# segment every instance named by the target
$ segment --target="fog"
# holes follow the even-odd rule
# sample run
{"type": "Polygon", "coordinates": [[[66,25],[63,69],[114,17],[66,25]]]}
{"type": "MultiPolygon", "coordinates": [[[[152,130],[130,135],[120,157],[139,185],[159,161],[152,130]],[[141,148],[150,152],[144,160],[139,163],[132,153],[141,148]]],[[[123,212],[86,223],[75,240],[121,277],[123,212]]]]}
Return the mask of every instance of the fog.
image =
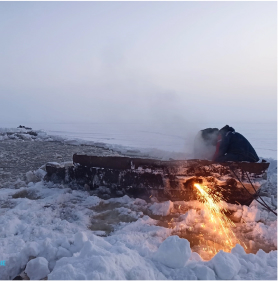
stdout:
{"type": "Polygon", "coordinates": [[[1,82],[0,87],[0,118],[2,123],[16,122],[22,124],[41,122],[95,122],[123,124],[137,122],[166,124],[187,124],[202,122],[211,123],[213,128],[215,121],[224,125],[235,122],[243,123],[270,122],[276,123],[277,103],[277,3],[273,2],[0,2],[0,34],[1,38],[0,67],[1,82]]]}

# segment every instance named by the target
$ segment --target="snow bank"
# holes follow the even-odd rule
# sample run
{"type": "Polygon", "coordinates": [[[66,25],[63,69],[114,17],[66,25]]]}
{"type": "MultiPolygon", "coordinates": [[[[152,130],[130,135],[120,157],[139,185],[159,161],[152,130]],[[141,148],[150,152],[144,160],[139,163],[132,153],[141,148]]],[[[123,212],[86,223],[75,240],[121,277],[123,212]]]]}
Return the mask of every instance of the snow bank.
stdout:
{"type": "Polygon", "coordinates": [[[48,276],[48,280],[59,279],[67,279],[71,280],[78,279],[87,279],[91,280],[100,279],[146,279],[164,279],[162,274],[149,262],[142,257],[135,251],[128,248],[124,244],[110,245],[108,250],[92,241],[86,241],[84,244],[79,254],[75,257],[60,259],[53,270],[48,276]]]}
{"type": "MultiPolygon", "coordinates": [[[[49,183],[38,182],[29,187],[18,190],[0,189],[0,202],[13,203],[9,208],[5,207],[0,218],[0,240],[3,260],[6,260],[6,265],[0,272],[0,279],[11,279],[24,270],[30,278],[37,278],[60,279],[207,279],[266,279],[277,279],[277,250],[266,253],[261,250],[256,254],[246,254],[243,248],[238,245],[230,253],[220,252],[209,261],[205,261],[196,253],[191,251],[189,241],[172,234],[174,229],[158,226],[157,221],[144,214],[148,209],[157,214],[167,216],[173,208],[173,202],[155,203],[147,204],[144,200],[131,198],[127,196],[107,200],[103,200],[95,196],[89,196],[88,193],[69,189],[62,186],[49,183]],[[114,230],[108,237],[98,237],[90,230],[89,225],[101,223],[96,219],[100,216],[108,217],[115,213],[118,220],[114,226],[114,230]],[[35,199],[12,197],[12,195],[23,190],[33,191],[36,195],[35,199]],[[125,220],[128,215],[132,220],[125,220]]],[[[276,238],[276,221],[266,224],[254,220],[245,224],[254,224],[252,232],[253,238],[272,239],[276,238]]],[[[203,209],[190,209],[184,214],[180,214],[177,218],[177,223],[184,223],[189,226],[199,219],[206,220],[206,215],[203,209]]],[[[228,207],[235,210],[233,206],[228,207]]]]}

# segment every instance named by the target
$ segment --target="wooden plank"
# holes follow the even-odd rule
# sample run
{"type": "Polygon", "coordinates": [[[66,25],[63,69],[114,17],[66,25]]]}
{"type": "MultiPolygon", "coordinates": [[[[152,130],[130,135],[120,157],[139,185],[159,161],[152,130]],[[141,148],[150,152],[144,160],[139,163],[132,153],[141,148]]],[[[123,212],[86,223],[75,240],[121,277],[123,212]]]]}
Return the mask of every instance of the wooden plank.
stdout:
{"type": "Polygon", "coordinates": [[[189,159],[191,160],[181,160],[163,161],[155,159],[134,158],[128,157],[112,156],[107,157],[95,156],[79,154],[73,154],[73,163],[78,164],[82,166],[93,167],[97,167],[115,169],[137,169],[140,167],[147,168],[147,167],[155,169],[158,168],[183,167],[184,168],[189,167],[193,168],[197,166],[207,166],[215,164],[220,164],[225,167],[229,167],[230,166],[234,169],[241,169],[245,171],[250,173],[254,173],[259,175],[265,172],[269,166],[269,163],[266,162],[262,163],[240,162],[231,162],[219,163],[207,160],[189,159]]]}

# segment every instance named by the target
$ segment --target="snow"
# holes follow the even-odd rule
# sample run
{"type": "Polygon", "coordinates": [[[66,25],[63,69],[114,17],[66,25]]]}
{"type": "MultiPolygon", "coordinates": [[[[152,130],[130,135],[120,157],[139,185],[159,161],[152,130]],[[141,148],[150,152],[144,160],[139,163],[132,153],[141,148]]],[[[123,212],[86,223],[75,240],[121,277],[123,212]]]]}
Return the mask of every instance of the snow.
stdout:
{"type": "Polygon", "coordinates": [[[158,203],[154,202],[154,203],[150,208],[150,209],[154,215],[158,215],[165,216],[170,214],[171,210],[173,207],[173,202],[169,201],[165,201],[167,202],[158,203]]]}
{"type": "Polygon", "coordinates": [[[247,206],[243,206],[243,208],[242,219],[247,222],[251,222],[253,221],[258,222],[260,219],[260,210],[258,209],[254,206],[250,207],[250,208],[247,206]]]}
{"type": "MultiPolygon", "coordinates": [[[[0,267],[0,279],[11,279],[25,271],[30,279],[48,278],[48,280],[75,279],[161,279],[199,279],[204,280],[227,279],[268,279],[277,280],[277,217],[255,201],[248,207],[221,202],[221,206],[231,212],[231,217],[235,223],[234,233],[248,245],[248,251],[237,243],[230,252],[219,250],[215,257],[208,256],[194,241],[201,232],[207,236],[219,237],[218,231],[214,231],[209,221],[209,215],[199,201],[182,202],[158,202],[154,199],[147,202],[139,198],[135,199],[126,196],[104,200],[87,192],[71,189],[65,184],[56,184],[42,180],[46,172],[42,165],[25,173],[24,181],[19,179],[0,189],[0,236],[1,260],[5,260],[6,267],[0,267]],[[185,235],[189,230],[191,235],[185,235]]],[[[263,187],[264,194],[262,198],[273,210],[277,209],[277,160],[267,159],[271,164],[268,170],[268,178],[263,187]]],[[[31,135],[33,141],[44,141],[51,142],[55,139],[40,131],[37,137],[31,135]]],[[[26,134],[26,129],[0,129],[4,139],[6,132],[26,134]]]]}
{"type": "Polygon", "coordinates": [[[196,265],[193,269],[196,276],[198,280],[214,280],[216,279],[215,272],[213,270],[206,266],[198,264],[196,264],[196,265]]]}
{"type": "Polygon", "coordinates": [[[113,245],[109,245],[109,250],[108,250],[93,242],[87,240],[84,244],[78,256],[69,258],[63,258],[58,261],[52,273],[48,275],[48,280],[59,279],[68,279],[72,280],[77,279],[122,279],[159,279],[163,277],[155,267],[153,267],[135,251],[128,248],[124,245],[119,244],[113,245]]]}
{"type": "Polygon", "coordinates": [[[28,262],[26,267],[25,271],[30,279],[33,280],[38,280],[46,277],[50,272],[48,268],[48,262],[45,258],[41,257],[40,257],[33,259],[28,262]]]}
{"type": "Polygon", "coordinates": [[[154,255],[154,259],[159,262],[167,266],[176,269],[174,268],[179,268],[184,267],[191,255],[190,243],[185,239],[182,239],[175,235],[173,235],[164,240],[157,250],[154,255]]]}
{"type": "Polygon", "coordinates": [[[39,171],[38,174],[37,172],[38,176],[32,171],[28,171],[26,174],[26,182],[28,183],[32,182],[36,182],[40,181],[41,178],[42,180],[42,173],[41,175],[39,171]]]}
{"type": "Polygon", "coordinates": [[[244,250],[240,245],[236,245],[236,247],[232,249],[231,253],[236,256],[241,265],[240,270],[238,275],[240,276],[244,275],[246,279],[261,279],[268,280],[273,279],[277,274],[277,251],[272,251],[267,254],[261,248],[255,255],[251,253],[247,255],[244,250]]]}
{"type": "Polygon", "coordinates": [[[212,259],[209,263],[209,265],[215,272],[220,279],[229,280],[234,278],[238,273],[241,267],[239,262],[236,256],[235,256],[231,253],[227,253],[220,250],[212,259]]]}
{"type": "Polygon", "coordinates": [[[70,251],[73,253],[79,252],[82,249],[85,242],[89,240],[88,239],[85,233],[83,232],[79,232],[74,235],[74,241],[70,248],[70,251]]]}
{"type": "MultiPolygon", "coordinates": [[[[157,225],[158,221],[144,214],[151,209],[156,209],[158,203],[154,202],[148,203],[141,199],[132,199],[127,196],[107,200],[103,200],[95,196],[89,196],[86,192],[74,191],[59,185],[36,182],[32,187],[17,189],[1,189],[2,200],[15,203],[13,208],[5,208],[0,219],[0,240],[3,258],[7,263],[0,275],[1,279],[11,279],[24,270],[28,274],[26,265],[37,258],[43,258],[47,261],[49,270],[48,279],[171,279],[239,279],[265,279],[263,272],[267,269],[268,280],[277,278],[277,251],[265,252],[261,249],[255,254],[247,254],[240,245],[236,245],[230,253],[220,252],[210,260],[204,260],[195,252],[190,249],[190,242],[186,239],[178,237],[173,229],[157,225]],[[117,212],[113,226],[114,230],[109,236],[99,237],[88,227],[92,221],[95,226],[102,220],[90,219],[100,215],[105,218],[117,212]],[[36,195],[38,199],[34,200],[26,198],[12,198],[12,194],[26,190],[36,195]],[[97,208],[104,208],[101,212],[97,208]]],[[[274,241],[276,237],[276,221],[265,223],[252,221],[247,223],[254,224],[252,232],[253,239],[260,237],[264,241],[274,241]]],[[[197,219],[201,217],[205,219],[204,210],[190,209],[184,214],[179,215],[177,223],[184,222],[189,226],[197,219]]],[[[166,202],[168,207],[174,208],[174,202],[166,202]]],[[[167,211],[163,217],[167,217],[167,211]]]]}
{"type": "Polygon", "coordinates": [[[56,254],[58,260],[59,259],[63,257],[68,257],[72,256],[72,253],[65,248],[61,246],[60,247],[59,245],[58,250],[56,254]]]}

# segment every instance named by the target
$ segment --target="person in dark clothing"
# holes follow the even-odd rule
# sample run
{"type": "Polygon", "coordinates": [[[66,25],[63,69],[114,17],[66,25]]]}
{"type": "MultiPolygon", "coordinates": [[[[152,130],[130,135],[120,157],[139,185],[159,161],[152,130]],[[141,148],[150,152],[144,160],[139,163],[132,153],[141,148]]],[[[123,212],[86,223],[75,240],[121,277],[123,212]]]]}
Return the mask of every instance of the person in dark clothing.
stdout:
{"type": "Polygon", "coordinates": [[[249,142],[244,136],[239,133],[235,132],[234,128],[227,125],[220,130],[219,131],[217,141],[216,149],[215,153],[213,157],[213,161],[218,162],[234,161],[237,162],[241,161],[256,162],[260,160],[255,150],[249,142]]]}

